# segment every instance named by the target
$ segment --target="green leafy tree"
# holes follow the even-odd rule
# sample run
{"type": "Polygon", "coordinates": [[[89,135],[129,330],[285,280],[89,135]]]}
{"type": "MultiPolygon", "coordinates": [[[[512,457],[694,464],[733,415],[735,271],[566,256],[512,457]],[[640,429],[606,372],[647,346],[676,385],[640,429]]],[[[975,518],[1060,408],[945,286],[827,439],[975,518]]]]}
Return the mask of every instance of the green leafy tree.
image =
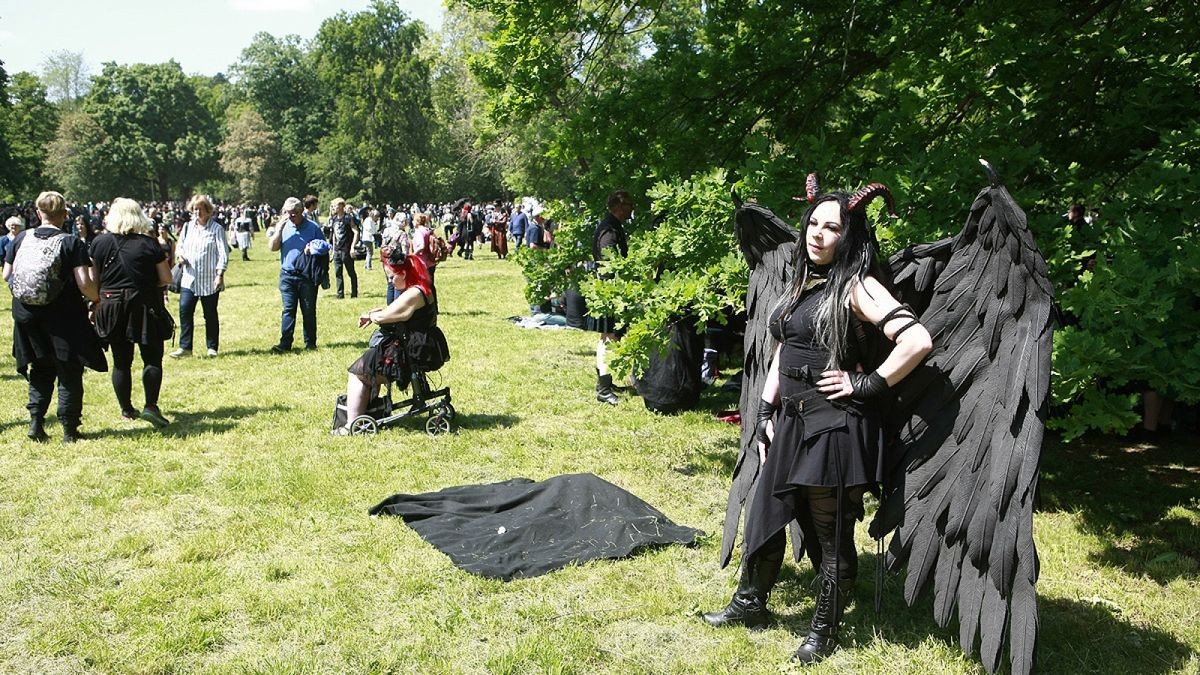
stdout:
{"type": "Polygon", "coordinates": [[[427,112],[430,108],[429,65],[420,52],[425,36],[424,25],[410,20],[394,1],[374,0],[367,10],[351,14],[343,12],[323,22],[315,39],[313,49],[319,81],[330,94],[333,113],[331,129],[308,164],[322,192],[369,199],[373,201],[395,200],[413,196],[421,184],[420,171],[428,156],[430,129],[427,112]]]}
{"type": "Polygon", "coordinates": [[[333,92],[324,87],[317,77],[316,58],[295,34],[279,38],[261,31],[242,52],[239,59],[230,69],[231,79],[238,93],[238,99],[249,102],[279,137],[286,164],[287,185],[295,193],[313,188],[313,183],[308,176],[305,163],[317,150],[319,142],[329,133],[333,111],[333,92]]]}
{"type": "Polygon", "coordinates": [[[89,69],[81,51],[57,50],[50,53],[41,63],[41,78],[47,90],[49,99],[57,103],[65,110],[75,110],[90,88],[90,78],[89,69]]]}
{"type": "Polygon", "coordinates": [[[105,63],[101,74],[94,78],[92,88],[84,102],[83,109],[106,133],[105,151],[109,159],[102,168],[114,170],[127,194],[160,199],[189,195],[197,183],[216,175],[218,133],[213,117],[201,103],[194,87],[175,60],[160,64],[121,65],[105,63]]]}
{"type": "Polygon", "coordinates": [[[1057,423],[1071,436],[1090,428],[1128,427],[1130,393],[1147,384],[1182,401],[1198,400],[1193,383],[1200,368],[1189,352],[1195,292],[1185,253],[1200,219],[1196,187],[1200,46],[1191,27],[1200,19],[1195,3],[966,3],[950,7],[871,2],[813,5],[686,0],[649,4],[490,0],[459,0],[499,18],[487,37],[490,50],[474,63],[497,125],[518,124],[535,101],[559,113],[544,160],[576,172],[580,193],[590,202],[616,183],[636,190],[656,180],[686,178],[716,166],[728,167],[740,190],[794,218],[789,197],[801,190],[806,172],[819,171],[826,186],[853,189],[872,179],[888,183],[897,195],[902,217],[880,230],[888,252],[913,242],[931,240],[960,229],[973,194],[985,183],[974,160],[982,155],[996,165],[1026,212],[1060,289],[1064,307],[1081,320],[1062,331],[1056,343],[1054,401],[1066,412],[1057,423]],[[1072,202],[1083,202],[1101,213],[1094,232],[1072,232],[1060,217],[1072,202]],[[1144,281],[1148,270],[1174,270],[1155,287],[1155,302],[1106,277],[1144,281]],[[1095,273],[1079,278],[1080,261],[1097,252],[1103,260],[1095,273]]]}
{"type": "Polygon", "coordinates": [[[231,196],[246,202],[258,202],[281,203],[290,190],[286,182],[286,164],[278,135],[273,131],[258,112],[250,107],[244,106],[230,113],[224,128],[224,138],[219,147],[221,169],[229,176],[233,189],[231,196]]]}
{"type": "Polygon", "coordinates": [[[28,72],[18,72],[7,86],[6,105],[0,109],[0,125],[7,140],[7,163],[10,167],[6,200],[28,200],[49,186],[49,178],[47,174],[47,158],[50,144],[55,137],[59,114],[57,109],[47,100],[46,91],[38,78],[28,72]]]}
{"type": "Polygon", "coordinates": [[[82,111],[69,111],[62,114],[54,139],[49,145],[48,156],[49,173],[55,185],[62,189],[63,193],[73,200],[106,200],[118,195],[135,193],[128,190],[128,177],[116,172],[107,151],[111,144],[108,134],[90,115],[82,111]]]}
{"type": "Polygon", "coordinates": [[[468,66],[469,58],[484,49],[483,36],[491,22],[490,14],[459,5],[448,8],[439,34],[434,37],[437,49],[432,52],[431,64],[430,153],[430,169],[422,185],[431,197],[447,200],[466,195],[487,196],[506,194],[515,183],[505,180],[505,169],[513,165],[522,149],[510,136],[501,135],[485,114],[486,95],[468,66]]]}

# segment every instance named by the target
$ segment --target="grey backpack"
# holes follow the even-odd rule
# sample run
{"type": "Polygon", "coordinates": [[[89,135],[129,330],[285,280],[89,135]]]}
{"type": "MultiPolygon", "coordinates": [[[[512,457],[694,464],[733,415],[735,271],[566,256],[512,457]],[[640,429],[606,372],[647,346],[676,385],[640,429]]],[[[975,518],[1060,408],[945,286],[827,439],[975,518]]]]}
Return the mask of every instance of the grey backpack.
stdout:
{"type": "Polygon", "coordinates": [[[54,301],[67,285],[62,275],[62,254],[63,246],[68,235],[60,232],[45,238],[34,236],[31,231],[24,238],[14,257],[9,283],[14,299],[26,305],[45,306],[54,301]]]}

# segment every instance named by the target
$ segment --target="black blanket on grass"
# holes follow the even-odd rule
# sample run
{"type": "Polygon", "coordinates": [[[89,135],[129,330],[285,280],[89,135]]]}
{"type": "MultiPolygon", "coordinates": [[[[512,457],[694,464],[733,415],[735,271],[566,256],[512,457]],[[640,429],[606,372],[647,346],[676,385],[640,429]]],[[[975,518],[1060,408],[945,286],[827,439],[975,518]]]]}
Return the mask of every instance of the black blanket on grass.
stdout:
{"type": "Polygon", "coordinates": [[[506,580],[538,576],[571,564],[597,559],[625,557],[646,546],[673,544],[694,544],[702,531],[674,524],[666,516],[632,494],[591,474],[560,475],[538,483],[520,477],[499,483],[450,487],[436,492],[412,495],[396,494],[368,510],[372,516],[383,514],[399,516],[424,539],[450,557],[455,566],[482,576],[506,580]]]}

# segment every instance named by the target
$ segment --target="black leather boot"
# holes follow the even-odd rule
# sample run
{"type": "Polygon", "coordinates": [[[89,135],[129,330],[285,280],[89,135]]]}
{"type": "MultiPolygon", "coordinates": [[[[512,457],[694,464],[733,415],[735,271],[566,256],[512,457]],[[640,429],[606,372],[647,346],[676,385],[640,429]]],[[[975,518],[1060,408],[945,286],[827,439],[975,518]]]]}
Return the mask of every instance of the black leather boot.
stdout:
{"type": "Polygon", "coordinates": [[[607,374],[598,376],[596,391],[596,399],[600,402],[609,404],[614,406],[618,404],[618,399],[614,393],[612,379],[611,375],[607,374]]]}
{"type": "Polygon", "coordinates": [[[837,633],[842,615],[842,605],[838,590],[838,585],[832,577],[822,576],[819,594],[817,598],[816,608],[810,624],[810,631],[792,657],[793,661],[805,664],[817,663],[832,654],[837,649],[837,633]]]}
{"type": "Polygon", "coordinates": [[[44,417],[39,415],[32,415],[27,435],[30,439],[36,442],[45,442],[49,438],[44,429],[44,417]]]}
{"type": "Polygon", "coordinates": [[[841,488],[837,488],[837,497],[810,499],[812,531],[820,549],[820,564],[817,571],[819,588],[809,632],[792,657],[793,661],[805,664],[817,663],[830,655],[837,647],[837,633],[846,603],[853,593],[853,585],[857,568],[857,552],[852,541],[856,510],[848,507],[841,495],[841,488]]]}
{"type": "Polygon", "coordinates": [[[63,433],[62,444],[72,444],[83,437],[79,430],[80,422],[77,420],[70,420],[64,419],[62,421],[63,433]]]}
{"type": "Polygon", "coordinates": [[[785,547],[771,548],[765,548],[746,558],[743,562],[739,583],[728,605],[722,610],[703,614],[702,618],[709,626],[720,627],[731,625],[742,625],[751,629],[761,629],[770,623],[771,615],[767,608],[767,601],[780,572],[785,551],[785,547]]]}

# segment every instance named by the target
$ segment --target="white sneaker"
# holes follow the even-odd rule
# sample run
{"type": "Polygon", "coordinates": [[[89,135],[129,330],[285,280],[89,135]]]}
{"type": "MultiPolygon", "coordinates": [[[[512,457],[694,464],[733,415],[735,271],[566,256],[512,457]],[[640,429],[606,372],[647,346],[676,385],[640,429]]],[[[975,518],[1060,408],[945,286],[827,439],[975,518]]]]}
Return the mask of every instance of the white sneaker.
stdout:
{"type": "Polygon", "coordinates": [[[192,353],[190,349],[184,349],[180,348],[168,354],[169,357],[177,359],[191,356],[192,353]]]}
{"type": "Polygon", "coordinates": [[[210,357],[216,357],[218,353],[217,350],[209,348],[207,351],[207,356],[210,357]]]}

